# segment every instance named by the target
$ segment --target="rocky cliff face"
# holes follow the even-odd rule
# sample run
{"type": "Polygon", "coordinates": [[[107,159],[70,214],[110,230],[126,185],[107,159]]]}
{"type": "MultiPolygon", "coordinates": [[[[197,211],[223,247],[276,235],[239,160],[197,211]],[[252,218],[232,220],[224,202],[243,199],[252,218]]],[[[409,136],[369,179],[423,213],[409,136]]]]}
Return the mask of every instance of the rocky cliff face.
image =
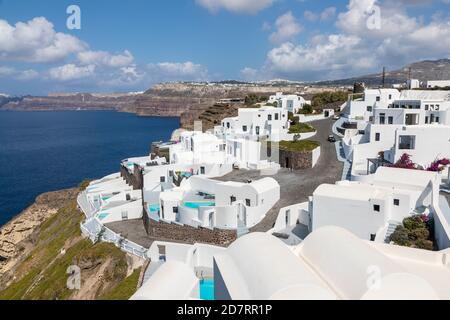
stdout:
{"type": "Polygon", "coordinates": [[[71,189],[45,194],[37,198],[36,202],[4,227],[0,229],[0,294],[0,300],[61,300],[128,299],[136,291],[144,261],[126,254],[111,244],[103,243],[92,244],[90,240],[82,238],[80,230],[80,222],[85,218],[77,208],[75,197],[80,189],[71,189]],[[80,269],[79,286],[73,287],[68,286],[69,275],[67,269],[72,266],[76,266],[80,269]]]}
{"type": "Polygon", "coordinates": [[[136,95],[110,96],[107,95],[101,96],[90,94],[74,94],[70,95],[56,95],[41,97],[35,97],[31,96],[25,97],[19,101],[10,102],[4,105],[1,109],[3,110],[26,111],[32,111],[73,110],[120,110],[133,105],[136,98],[136,95]]]}
{"type": "Polygon", "coordinates": [[[188,83],[167,83],[156,85],[151,89],[141,94],[54,94],[43,97],[29,96],[17,101],[13,101],[0,106],[0,110],[37,111],[66,110],[112,110],[135,113],[141,116],[170,116],[183,117],[185,122],[196,120],[201,113],[221,99],[230,98],[244,98],[247,94],[270,95],[277,91],[290,92],[295,92],[303,89],[297,85],[262,85],[242,84],[236,85],[188,83]]]}

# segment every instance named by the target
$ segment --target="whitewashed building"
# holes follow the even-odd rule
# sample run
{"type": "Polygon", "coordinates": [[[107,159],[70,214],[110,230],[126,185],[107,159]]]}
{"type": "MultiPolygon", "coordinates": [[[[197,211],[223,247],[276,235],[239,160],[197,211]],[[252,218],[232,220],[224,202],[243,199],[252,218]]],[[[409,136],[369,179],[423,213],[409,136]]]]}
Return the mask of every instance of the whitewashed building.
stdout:
{"type": "Polygon", "coordinates": [[[189,246],[176,244],[155,243],[149,252],[152,258],[152,264],[160,259],[162,254],[158,248],[164,247],[164,262],[131,299],[136,300],[196,300],[204,298],[205,280],[213,286],[214,300],[427,300],[450,299],[450,271],[449,267],[450,251],[432,252],[371,242],[360,239],[346,230],[338,227],[324,227],[313,232],[301,243],[294,246],[288,246],[278,239],[266,233],[253,233],[240,238],[227,248],[202,245],[189,246]],[[375,281],[367,281],[371,274],[380,275],[375,281]]]}
{"type": "Polygon", "coordinates": [[[174,222],[188,226],[229,229],[250,228],[260,222],[280,198],[280,186],[273,178],[266,178],[249,183],[227,182],[222,182],[201,176],[193,176],[183,181],[180,186],[164,190],[159,193],[158,202],[154,203],[147,203],[147,210],[153,219],[166,222],[174,222]],[[153,210],[157,214],[150,214],[153,210]]]}
{"type": "Polygon", "coordinates": [[[423,214],[432,216],[439,204],[439,188],[441,181],[440,176],[434,172],[380,167],[376,173],[370,176],[370,181],[362,182],[341,181],[333,185],[329,184],[323,184],[316,189],[311,199],[309,208],[310,216],[310,230],[313,231],[325,226],[338,226],[348,230],[362,239],[383,242],[389,239],[396,226],[401,224],[405,218],[419,214],[423,214]]]}
{"type": "Polygon", "coordinates": [[[343,139],[344,154],[352,161],[352,178],[359,181],[366,175],[375,171],[378,166],[375,162],[381,162],[396,163],[405,153],[409,154],[414,162],[425,168],[436,160],[450,157],[450,92],[444,91],[431,91],[407,90],[402,92],[400,99],[395,100],[387,106],[379,106],[374,109],[368,121],[359,121],[357,129],[347,130],[343,139]]]}
{"type": "Polygon", "coordinates": [[[270,97],[267,103],[272,104],[276,103],[278,108],[281,108],[286,110],[289,112],[296,114],[307,104],[311,104],[311,101],[306,101],[303,97],[296,95],[285,95],[281,92],[278,92],[274,95],[270,96],[270,97]]]}

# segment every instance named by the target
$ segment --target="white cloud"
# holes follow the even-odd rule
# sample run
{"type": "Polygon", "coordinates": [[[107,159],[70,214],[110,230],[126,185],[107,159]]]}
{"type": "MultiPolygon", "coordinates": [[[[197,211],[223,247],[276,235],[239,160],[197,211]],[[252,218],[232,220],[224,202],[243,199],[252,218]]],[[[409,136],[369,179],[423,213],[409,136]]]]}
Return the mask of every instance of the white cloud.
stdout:
{"type": "Polygon", "coordinates": [[[290,11],[279,17],[278,17],[275,23],[276,29],[277,30],[270,35],[270,41],[273,43],[280,43],[291,39],[301,32],[302,28],[293,15],[291,11],[290,11]]]}
{"type": "Polygon", "coordinates": [[[49,75],[51,79],[59,81],[67,81],[76,80],[84,78],[90,77],[94,74],[96,67],[95,65],[79,66],[72,64],[67,64],[62,66],[57,67],[49,69],[49,75]]]}
{"type": "Polygon", "coordinates": [[[181,63],[173,62],[165,62],[154,64],[148,64],[149,71],[154,73],[156,77],[162,78],[166,78],[168,79],[173,78],[183,80],[202,80],[207,78],[207,69],[203,66],[189,61],[181,63]]]}
{"type": "Polygon", "coordinates": [[[197,4],[209,10],[210,12],[215,13],[221,10],[226,10],[235,13],[255,14],[256,13],[271,6],[276,0],[196,0],[197,4]]]}
{"type": "Polygon", "coordinates": [[[0,59],[30,62],[51,62],[61,60],[73,53],[80,52],[86,48],[86,44],[81,41],[77,38],[71,35],[56,32],[52,23],[43,17],[38,17],[26,22],[19,22],[12,26],[5,20],[0,20],[0,59]]]}
{"type": "Polygon", "coordinates": [[[25,70],[18,73],[16,77],[18,80],[22,80],[25,81],[37,79],[39,76],[39,72],[36,71],[32,69],[27,69],[29,70],[25,70]]]}
{"type": "MultiPolygon", "coordinates": [[[[265,64],[259,72],[276,78],[277,76],[301,80],[316,80],[349,77],[379,71],[383,65],[393,69],[415,61],[448,57],[450,50],[450,22],[446,19],[433,19],[427,23],[419,17],[409,16],[404,7],[385,2],[381,4],[375,0],[350,0],[346,10],[338,15],[336,23],[337,28],[336,32],[330,35],[325,34],[312,37],[305,43],[285,42],[268,52],[265,64]],[[368,28],[368,20],[375,13],[374,8],[380,8],[380,28],[368,28]]],[[[321,19],[335,15],[330,8],[326,15],[321,15],[321,19]]],[[[420,5],[426,2],[416,1],[409,4],[420,5]]]]}
{"type": "Polygon", "coordinates": [[[317,14],[309,10],[304,11],[304,15],[303,13],[305,19],[311,22],[314,22],[320,19],[321,21],[325,21],[329,20],[335,16],[337,11],[336,7],[328,7],[321,12],[317,14]]]}
{"type": "Polygon", "coordinates": [[[0,66],[0,75],[1,77],[5,76],[9,76],[15,74],[16,72],[17,71],[13,68],[2,66],[0,66]]]}
{"type": "Polygon", "coordinates": [[[309,10],[306,10],[304,13],[304,18],[307,20],[312,22],[317,20],[318,19],[318,15],[313,12],[309,10]]]}
{"type": "Polygon", "coordinates": [[[321,20],[324,21],[328,20],[334,17],[335,16],[337,11],[336,7],[328,7],[321,12],[320,17],[321,20]]]}
{"type": "Polygon", "coordinates": [[[114,55],[108,52],[104,51],[92,51],[88,50],[90,51],[85,51],[78,53],[77,57],[81,64],[88,65],[92,64],[116,68],[119,68],[131,65],[133,63],[134,59],[133,55],[127,50],[126,50],[121,54],[114,55]]]}

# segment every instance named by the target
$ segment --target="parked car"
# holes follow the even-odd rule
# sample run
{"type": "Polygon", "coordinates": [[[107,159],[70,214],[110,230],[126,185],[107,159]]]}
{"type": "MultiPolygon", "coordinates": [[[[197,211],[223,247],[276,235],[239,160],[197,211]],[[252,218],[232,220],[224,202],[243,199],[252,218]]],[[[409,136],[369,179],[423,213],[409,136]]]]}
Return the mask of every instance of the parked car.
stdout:
{"type": "Polygon", "coordinates": [[[333,118],[334,121],[336,121],[340,119],[341,117],[338,115],[334,115],[333,118]]]}
{"type": "Polygon", "coordinates": [[[335,143],[336,141],[336,137],[335,139],[334,135],[329,135],[328,140],[330,143],[335,143]]]}

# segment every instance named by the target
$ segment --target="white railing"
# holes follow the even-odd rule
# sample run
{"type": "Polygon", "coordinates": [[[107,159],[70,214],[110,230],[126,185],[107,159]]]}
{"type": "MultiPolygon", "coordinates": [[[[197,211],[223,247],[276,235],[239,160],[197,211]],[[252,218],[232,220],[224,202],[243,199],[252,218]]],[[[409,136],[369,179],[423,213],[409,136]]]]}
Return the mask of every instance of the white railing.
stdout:
{"type": "Polygon", "coordinates": [[[112,243],[122,250],[129,253],[142,258],[147,259],[146,252],[147,254],[147,249],[129,240],[124,238],[119,234],[117,234],[108,228],[101,224],[101,222],[97,219],[94,216],[97,211],[89,202],[86,195],[86,192],[81,192],[77,198],[77,203],[82,212],[84,213],[87,219],[85,222],[80,224],[80,227],[83,235],[88,238],[94,243],[101,241],[112,243]]]}
{"type": "Polygon", "coordinates": [[[147,249],[129,240],[124,238],[119,234],[118,234],[101,224],[96,218],[92,218],[83,223],[80,224],[82,234],[88,238],[94,243],[101,241],[105,242],[112,243],[122,250],[126,252],[147,260],[147,249]]]}
{"type": "Polygon", "coordinates": [[[80,192],[77,198],[77,202],[78,206],[88,219],[94,216],[97,211],[97,210],[89,201],[87,197],[86,191],[82,191],[84,192],[80,192]]]}

